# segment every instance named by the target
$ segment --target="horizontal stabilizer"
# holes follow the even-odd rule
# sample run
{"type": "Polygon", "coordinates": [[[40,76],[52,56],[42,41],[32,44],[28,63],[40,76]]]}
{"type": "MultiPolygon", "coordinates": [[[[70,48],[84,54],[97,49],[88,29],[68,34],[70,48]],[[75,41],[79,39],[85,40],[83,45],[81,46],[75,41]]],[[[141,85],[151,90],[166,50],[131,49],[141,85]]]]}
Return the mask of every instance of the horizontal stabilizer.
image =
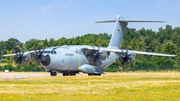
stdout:
{"type": "Polygon", "coordinates": [[[94,23],[115,23],[117,21],[115,20],[110,20],[108,21],[98,21],[94,23]]]}
{"type": "MultiPolygon", "coordinates": [[[[139,20],[130,20],[122,19],[117,20],[120,22],[166,22],[164,21],[153,21],[139,20]]],[[[98,21],[94,23],[115,23],[117,21],[115,20],[110,20],[108,21],[98,21]]]]}

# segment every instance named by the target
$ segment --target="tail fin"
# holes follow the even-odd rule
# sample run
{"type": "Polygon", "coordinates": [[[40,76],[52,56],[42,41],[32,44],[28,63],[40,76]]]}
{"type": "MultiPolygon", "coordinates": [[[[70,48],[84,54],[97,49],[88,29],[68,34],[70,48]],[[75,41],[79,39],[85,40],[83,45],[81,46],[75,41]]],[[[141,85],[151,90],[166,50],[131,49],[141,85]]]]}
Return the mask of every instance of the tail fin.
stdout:
{"type": "Polygon", "coordinates": [[[148,21],[134,20],[127,20],[122,17],[119,15],[118,15],[116,19],[117,20],[103,21],[99,21],[95,23],[111,23],[115,22],[116,23],[114,29],[113,33],[112,34],[112,35],[108,48],[111,48],[109,47],[114,48],[120,48],[121,45],[123,40],[124,36],[128,23],[129,22],[165,22],[163,21],[148,21]]]}

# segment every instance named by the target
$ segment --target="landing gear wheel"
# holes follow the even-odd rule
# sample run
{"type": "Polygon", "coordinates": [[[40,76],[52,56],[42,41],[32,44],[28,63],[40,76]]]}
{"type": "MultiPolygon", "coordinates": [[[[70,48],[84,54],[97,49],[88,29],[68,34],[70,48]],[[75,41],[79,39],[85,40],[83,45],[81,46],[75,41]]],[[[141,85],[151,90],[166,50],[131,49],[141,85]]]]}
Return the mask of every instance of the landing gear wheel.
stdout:
{"type": "Polygon", "coordinates": [[[88,74],[88,76],[92,76],[92,74],[88,74]]]}
{"type": "Polygon", "coordinates": [[[88,76],[93,76],[91,75],[97,76],[101,76],[101,74],[88,74],[88,76]]]}
{"type": "Polygon", "coordinates": [[[95,76],[101,76],[101,74],[95,74],[95,76]]]}
{"type": "Polygon", "coordinates": [[[57,72],[55,71],[51,71],[51,76],[57,76],[57,72]]]}
{"type": "Polygon", "coordinates": [[[68,74],[64,73],[63,72],[63,76],[68,76],[68,74]]]}
{"type": "Polygon", "coordinates": [[[69,75],[71,76],[75,76],[77,74],[73,73],[71,74],[69,75]]]}
{"type": "Polygon", "coordinates": [[[57,76],[57,72],[54,72],[54,76],[57,76]]]}
{"type": "Polygon", "coordinates": [[[63,76],[75,76],[77,74],[75,73],[63,73],[63,76]]]}

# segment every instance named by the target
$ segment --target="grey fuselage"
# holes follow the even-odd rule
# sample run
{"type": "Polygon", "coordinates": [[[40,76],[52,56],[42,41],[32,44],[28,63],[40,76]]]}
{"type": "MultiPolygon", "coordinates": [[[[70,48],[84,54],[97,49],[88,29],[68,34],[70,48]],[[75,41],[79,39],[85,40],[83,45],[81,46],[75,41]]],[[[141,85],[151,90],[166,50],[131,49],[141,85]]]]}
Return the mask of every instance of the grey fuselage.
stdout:
{"type": "MultiPolygon", "coordinates": [[[[93,46],[81,45],[63,45],[65,46],[55,47],[51,47],[44,50],[45,51],[52,51],[53,48],[57,48],[54,50],[56,54],[46,53],[41,54],[44,56],[46,56],[48,54],[50,57],[50,64],[46,66],[45,66],[42,64],[45,69],[49,71],[55,71],[53,70],[60,72],[79,72],[78,68],[83,65],[86,64],[88,64],[88,61],[82,50],[82,48],[91,47],[93,46]]],[[[104,69],[108,67],[110,65],[116,60],[117,60],[119,56],[113,52],[111,52],[109,56],[106,60],[102,60],[101,59],[102,63],[101,67],[104,69]]],[[[95,47],[94,45],[93,47],[95,47]]]]}

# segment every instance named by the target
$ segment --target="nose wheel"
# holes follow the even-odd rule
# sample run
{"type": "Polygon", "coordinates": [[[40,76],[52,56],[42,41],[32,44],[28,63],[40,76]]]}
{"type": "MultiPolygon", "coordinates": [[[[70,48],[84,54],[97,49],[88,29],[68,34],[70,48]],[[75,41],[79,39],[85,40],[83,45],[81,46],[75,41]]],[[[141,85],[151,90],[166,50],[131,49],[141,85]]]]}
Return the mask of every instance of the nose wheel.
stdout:
{"type": "Polygon", "coordinates": [[[51,71],[51,74],[49,75],[53,76],[57,76],[57,72],[55,71],[51,71]]]}

